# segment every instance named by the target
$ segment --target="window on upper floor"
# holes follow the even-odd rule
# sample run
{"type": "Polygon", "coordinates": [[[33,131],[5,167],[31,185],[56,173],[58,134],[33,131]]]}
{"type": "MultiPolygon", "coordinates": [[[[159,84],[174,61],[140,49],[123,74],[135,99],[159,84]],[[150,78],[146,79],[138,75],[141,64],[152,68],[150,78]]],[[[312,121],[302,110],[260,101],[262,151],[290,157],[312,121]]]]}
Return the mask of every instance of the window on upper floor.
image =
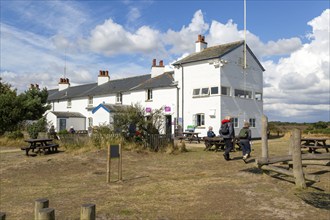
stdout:
{"type": "Polygon", "coordinates": [[[231,96],[230,95],[230,87],[221,86],[221,95],[231,96]]]}
{"type": "Polygon", "coordinates": [[[256,119],[254,118],[250,118],[249,121],[250,127],[254,127],[252,128],[256,127],[256,119]]]}
{"type": "Polygon", "coordinates": [[[193,89],[193,97],[198,96],[200,96],[200,88],[196,89],[193,89]]]}
{"type": "Polygon", "coordinates": [[[206,96],[215,95],[219,94],[219,88],[217,87],[205,87],[201,88],[197,88],[193,89],[193,97],[197,97],[206,96]]]}
{"type": "Polygon", "coordinates": [[[235,89],[235,97],[243,98],[248,99],[252,99],[252,92],[250,91],[238,89],[235,89]]]}
{"type": "Polygon", "coordinates": [[[219,87],[211,87],[210,91],[211,95],[218,95],[219,93],[219,87]]]}
{"type": "Polygon", "coordinates": [[[260,92],[255,92],[255,100],[260,101],[262,101],[262,93],[260,92]]]}
{"type": "Polygon", "coordinates": [[[93,106],[93,96],[89,96],[88,99],[88,106],[93,106]]]}
{"type": "Polygon", "coordinates": [[[195,114],[193,117],[194,123],[194,125],[199,127],[204,126],[205,126],[205,114],[203,113],[197,113],[199,114],[195,114]]]}
{"type": "Polygon", "coordinates": [[[68,99],[67,102],[67,108],[71,108],[72,107],[72,103],[71,99],[68,99]]]}
{"type": "Polygon", "coordinates": [[[122,93],[117,93],[116,96],[116,103],[122,103],[122,93]]]}
{"type": "Polygon", "coordinates": [[[201,91],[201,95],[204,96],[208,96],[209,94],[209,89],[207,86],[206,88],[202,88],[201,91]]]}
{"type": "Polygon", "coordinates": [[[147,89],[146,92],[146,100],[148,101],[152,101],[153,97],[153,94],[152,89],[147,89]]]}

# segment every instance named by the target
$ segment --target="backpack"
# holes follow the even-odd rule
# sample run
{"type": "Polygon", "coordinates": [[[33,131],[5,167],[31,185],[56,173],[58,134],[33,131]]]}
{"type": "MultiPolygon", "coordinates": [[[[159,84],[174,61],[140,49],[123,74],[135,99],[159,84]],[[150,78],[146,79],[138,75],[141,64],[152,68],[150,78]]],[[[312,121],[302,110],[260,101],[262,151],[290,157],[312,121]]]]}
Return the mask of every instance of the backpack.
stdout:
{"type": "Polygon", "coordinates": [[[242,128],[239,133],[239,138],[242,139],[247,139],[249,134],[249,130],[244,128],[242,128]]]}
{"type": "Polygon", "coordinates": [[[229,133],[229,127],[228,123],[224,123],[223,125],[222,123],[219,133],[223,135],[228,135],[229,133]]]}

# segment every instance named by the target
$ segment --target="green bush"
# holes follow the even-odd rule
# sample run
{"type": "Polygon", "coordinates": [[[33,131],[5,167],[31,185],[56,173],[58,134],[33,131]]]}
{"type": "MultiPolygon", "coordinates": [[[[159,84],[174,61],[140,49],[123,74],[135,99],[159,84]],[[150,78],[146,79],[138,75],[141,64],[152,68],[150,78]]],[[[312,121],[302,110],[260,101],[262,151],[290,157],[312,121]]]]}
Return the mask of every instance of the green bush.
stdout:
{"type": "Polygon", "coordinates": [[[27,131],[31,139],[32,138],[36,138],[38,137],[38,133],[41,132],[45,132],[47,131],[46,124],[47,126],[47,122],[45,118],[43,117],[38,120],[38,121],[28,125],[27,127],[27,131]]]}
{"type": "Polygon", "coordinates": [[[24,134],[20,131],[12,131],[14,132],[10,132],[6,134],[6,137],[9,139],[14,140],[18,139],[22,139],[24,138],[24,134]]]}

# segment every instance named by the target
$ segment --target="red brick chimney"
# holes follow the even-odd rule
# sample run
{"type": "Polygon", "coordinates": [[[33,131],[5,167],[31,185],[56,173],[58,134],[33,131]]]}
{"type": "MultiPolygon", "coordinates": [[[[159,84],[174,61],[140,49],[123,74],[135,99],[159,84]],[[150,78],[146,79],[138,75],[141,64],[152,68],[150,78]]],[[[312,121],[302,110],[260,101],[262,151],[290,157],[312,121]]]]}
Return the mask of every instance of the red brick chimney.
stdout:
{"type": "Polygon", "coordinates": [[[199,35],[198,34],[198,38],[196,42],[195,41],[196,47],[196,52],[200,52],[206,48],[207,48],[207,42],[205,42],[205,36],[199,35]]]}
{"type": "Polygon", "coordinates": [[[98,80],[98,85],[101,85],[110,81],[109,72],[108,70],[101,70],[99,71],[98,80]]]}

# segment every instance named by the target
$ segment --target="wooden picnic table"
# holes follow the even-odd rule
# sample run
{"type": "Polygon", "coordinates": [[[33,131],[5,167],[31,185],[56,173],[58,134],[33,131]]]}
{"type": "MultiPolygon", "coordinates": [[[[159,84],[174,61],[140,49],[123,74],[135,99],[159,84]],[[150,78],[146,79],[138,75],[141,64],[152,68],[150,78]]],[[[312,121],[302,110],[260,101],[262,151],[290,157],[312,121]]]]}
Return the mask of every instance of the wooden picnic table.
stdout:
{"type": "Polygon", "coordinates": [[[196,142],[200,143],[200,137],[198,135],[201,133],[197,132],[182,132],[182,135],[184,135],[179,138],[181,141],[182,143],[182,140],[186,140],[189,141],[190,144],[192,141],[198,141],[196,142]]]}
{"type": "MultiPolygon", "coordinates": [[[[203,140],[205,144],[205,151],[207,150],[211,150],[213,145],[214,147],[215,145],[215,151],[224,150],[225,148],[225,143],[223,137],[219,136],[213,137],[209,137],[205,136],[204,138],[203,136],[203,140]]],[[[237,150],[235,149],[235,145],[237,145],[239,150],[240,148],[241,150],[241,146],[239,144],[239,138],[234,138],[234,145],[233,150],[237,150]]]]}
{"type": "Polygon", "coordinates": [[[57,152],[58,150],[59,145],[54,143],[52,143],[53,139],[45,138],[41,138],[37,139],[28,139],[24,141],[30,144],[28,145],[30,146],[22,147],[21,150],[25,150],[27,156],[29,156],[29,152],[31,149],[33,153],[36,150],[37,153],[41,154],[41,152],[48,153],[53,152],[57,152]]]}
{"type": "Polygon", "coordinates": [[[329,149],[330,145],[327,145],[326,142],[328,140],[330,140],[330,138],[326,138],[312,137],[309,137],[305,138],[301,138],[301,143],[303,148],[308,147],[310,153],[315,153],[317,149],[326,149],[327,152],[329,152],[329,149]]]}

